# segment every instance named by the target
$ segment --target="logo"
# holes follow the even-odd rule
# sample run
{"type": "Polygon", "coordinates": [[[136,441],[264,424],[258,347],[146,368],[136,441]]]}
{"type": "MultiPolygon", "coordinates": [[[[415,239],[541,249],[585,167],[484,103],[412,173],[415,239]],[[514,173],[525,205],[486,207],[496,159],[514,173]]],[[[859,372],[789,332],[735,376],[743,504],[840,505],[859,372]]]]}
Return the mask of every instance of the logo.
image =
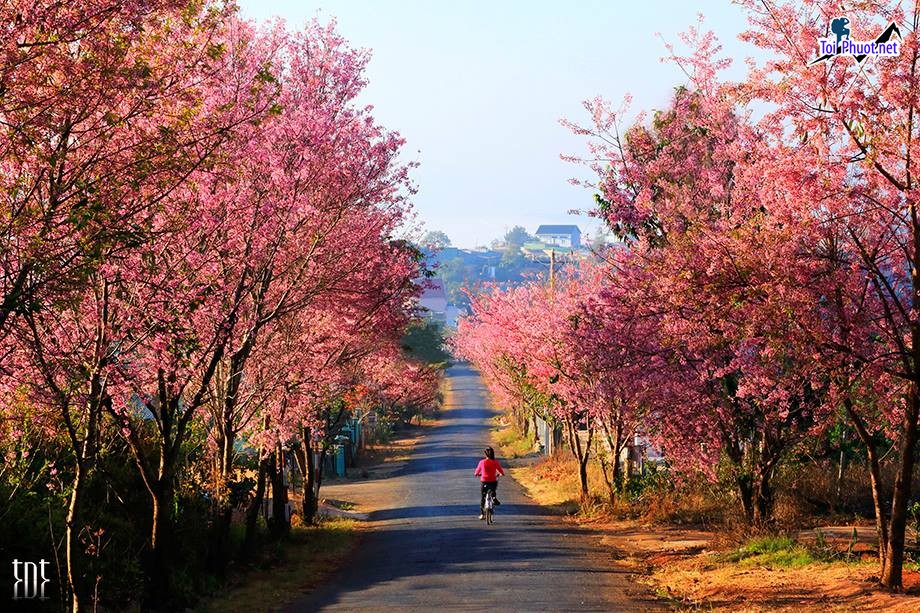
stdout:
{"type": "Polygon", "coordinates": [[[47,600],[45,593],[46,584],[50,581],[45,575],[45,567],[51,563],[42,559],[38,563],[21,561],[13,559],[13,576],[15,580],[13,587],[13,600],[29,600],[34,599],[47,600]],[[39,584],[39,569],[41,580],[39,584]]]}
{"type": "Polygon", "coordinates": [[[850,21],[847,17],[838,17],[831,21],[830,30],[836,36],[818,39],[819,56],[809,64],[812,65],[819,63],[840,55],[847,55],[853,58],[858,64],[862,64],[868,57],[892,57],[900,54],[901,34],[897,24],[893,22],[880,34],[872,41],[864,41],[854,40],[850,38],[851,31],[849,27],[850,21]]]}

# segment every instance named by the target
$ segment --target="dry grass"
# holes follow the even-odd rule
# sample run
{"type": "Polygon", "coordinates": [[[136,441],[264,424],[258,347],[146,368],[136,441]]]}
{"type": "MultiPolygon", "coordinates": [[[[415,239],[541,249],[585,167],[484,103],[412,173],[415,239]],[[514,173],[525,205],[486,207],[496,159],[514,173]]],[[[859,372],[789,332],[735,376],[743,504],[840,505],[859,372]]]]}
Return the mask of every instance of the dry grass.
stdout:
{"type": "Polygon", "coordinates": [[[498,421],[496,426],[493,430],[492,439],[493,446],[497,448],[499,457],[515,459],[527,456],[533,452],[533,446],[532,442],[522,435],[513,427],[505,423],[498,421]]]}
{"type": "MultiPolygon", "coordinates": [[[[581,501],[580,484],[577,475],[577,461],[559,454],[542,460],[530,466],[516,467],[511,469],[512,476],[524,487],[530,497],[542,505],[556,507],[571,515],[580,512],[586,516],[595,516],[603,510],[600,501],[607,498],[607,494],[598,488],[593,488],[588,500],[581,501]]],[[[602,479],[599,468],[593,466],[589,468],[589,483],[602,479]]]]}
{"type": "Polygon", "coordinates": [[[620,493],[612,506],[600,465],[592,461],[588,467],[589,497],[582,501],[576,460],[563,452],[552,457],[540,460],[532,465],[512,468],[513,477],[526,488],[529,496],[540,504],[562,508],[569,514],[580,513],[585,519],[635,519],[647,523],[709,526],[717,524],[724,527],[726,500],[715,492],[713,487],[706,483],[686,483],[675,487],[664,479],[641,490],[620,493]]]}
{"type": "MultiPolygon", "coordinates": [[[[531,458],[534,462],[524,464],[511,462],[511,474],[527,491],[529,496],[541,505],[561,507],[571,514],[579,511],[580,486],[577,474],[577,461],[563,451],[551,457],[545,458],[535,455],[531,441],[525,437],[503,417],[498,417],[492,433],[492,442],[499,457],[513,460],[521,458],[531,458]]],[[[589,467],[589,483],[593,484],[590,499],[595,500],[607,499],[600,467],[592,463],[589,467]]],[[[589,501],[588,506],[595,506],[589,501]]]]}

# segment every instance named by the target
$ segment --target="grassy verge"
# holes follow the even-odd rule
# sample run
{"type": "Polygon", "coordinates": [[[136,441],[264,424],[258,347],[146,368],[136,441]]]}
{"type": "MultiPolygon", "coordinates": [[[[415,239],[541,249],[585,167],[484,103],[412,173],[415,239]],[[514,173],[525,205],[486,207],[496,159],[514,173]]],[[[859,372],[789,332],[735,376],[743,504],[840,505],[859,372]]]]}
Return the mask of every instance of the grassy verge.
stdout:
{"type": "MultiPolygon", "coordinates": [[[[566,453],[546,458],[538,458],[535,462],[522,465],[510,464],[509,473],[527,492],[528,496],[540,505],[553,507],[569,515],[585,511],[579,502],[579,484],[574,460],[566,453]]],[[[492,442],[498,456],[503,459],[516,459],[533,456],[533,443],[510,424],[497,420],[492,432],[492,442]]],[[[589,480],[593,483],[602,483],[602,478],[598,468],[592,464],[589,468],[589,480]]],[[[601,492],[593,492],[598,498],[601,492]]]]}
{"type": "Polygon", "coordinates": [[[226,588],[197,608],[203,613],[225,613],[272,610],[276,610],[293,601],[319,584],[333,572],[357,544],[360,530],[359,525],[354,520],[339,518],[326,518],[315,526],[303,526],[292,528],[290,538],[277,546],[270,557],[273,563],[239,572],[231,579],[226,588]]]}
{"type": "Polygon", "coordinates": [[[531,498],[540,505],[554,507],[561,510],[570,515],[579,512],[581,508],[578,499],[579,486],[577,478],[570,469],[572,464],[567,457],[551,457],[542,460],[533,465],[512,468],[511,472],[515,480],[523,486],[531,498]]]}
{"type": "Polygon", "coordinates": [[[498,456],[506,458],[519,458],[529,455],[533,450],[533,443],[519,433],[511,426],[499,424],[497,428],[493,430],[493,437],[492,435],[493,446],[498,449],[498,456]]]}

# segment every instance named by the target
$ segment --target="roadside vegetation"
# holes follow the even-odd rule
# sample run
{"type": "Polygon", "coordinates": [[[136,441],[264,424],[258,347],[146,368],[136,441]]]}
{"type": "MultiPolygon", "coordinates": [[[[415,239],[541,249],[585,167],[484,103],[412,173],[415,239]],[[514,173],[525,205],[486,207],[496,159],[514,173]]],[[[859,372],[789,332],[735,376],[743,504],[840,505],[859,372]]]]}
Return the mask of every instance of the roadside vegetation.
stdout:
{"type": "MultiPolygon", "coordinates": [[[[492,437],[498,453],[510,467],[510,473],[536,502],[553,508],[592,532],[601,548],[609,550],[615,562],[648,585],[659,598],[679,610],[784,611],[869,610],[915,611],[920,604],[920,567],[915,556],[920,549],[910,544],[911,554],[905,566],[905,594],[890,594],[876,590],[878,544],[864,492],[851,491],[838,494],[834,479],[824,479],[830,485],[821,491],[818,470],[806,470],[804,475],[797,475],[791,483],[808,480],[811,503],[798,502],[800,494],[785,491],[780,495],[776,520],[772,525],[753,530],[737,515],[731,485],[702,479],[675,478],[664,465],[651,465],[646,473],[627,480],[614,504],[608,498],[599,462],[589,463],[588,476],[593,486],[588,498],[581,497],[577,462],[565,448],[546,458],[533,451],[533,437],[523,435],[506,417],[499,417],[492,437]]],[[[857,464],[845,479],[855,482],[866,476],[857,464]]],[[[912,542],[920,536],[915,527],[908,534],[912,542]]],[[[824,472],[833,473],[837,468],[829,463],[824,472]]]]}
{"type": "Polygon", "coordinates": [[[251,567],[233,573],[218,592],[205,600],[196,610],[202,613],[225,613],[279,610],[321,583],[339,568],[341,563],[356,546],[360,537],[360,524],[354,520],[331,517],[324,517],[313,525],[297,525],[292,527],[288,540],[273,543],[251,567]]]}
{"type": "MultiPolygon", "coordinates": [[[[368,53],[350,46],[330,24],[314,20],[298,28],[243,20],[233,2],[91,0],[73,3],[39,0],[0,5],[0,26],[8,43],[0,63],[0,377],[0,559],[49,563],[46,610],[182,611],[244,576],[260,584],[260,569],[271,568],[292,580],[285,590],[294,593],[349,546],[353,530],[348,524],[317,523],[324,477],[366,440],[432,411],[437,404],[444,357],[432,355],[440,333],[422,321],[416,305],[428,272],[423,252],[405,237],[415,189],[399,135],[378,124],[362,97],[368,53]]],[[[262,609],[280,582],[273,578],[265,594],[253,593],[251,610],[262,609]]]]}

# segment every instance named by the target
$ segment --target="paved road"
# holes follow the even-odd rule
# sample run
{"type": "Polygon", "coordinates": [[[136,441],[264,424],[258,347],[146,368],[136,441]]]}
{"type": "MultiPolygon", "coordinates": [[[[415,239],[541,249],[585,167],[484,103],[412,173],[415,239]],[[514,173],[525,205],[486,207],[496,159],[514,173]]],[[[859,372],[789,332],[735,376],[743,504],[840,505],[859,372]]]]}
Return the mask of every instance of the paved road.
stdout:
{"type": "Polygon", "coordinates": [[[291,607],[290,611],[432,610],[451,611],[609,611],[648,610],[655,607],[642,588],[630,582],[627,574],[599,552],[594,539],[530,502],[519,485],[507,477],[499,483],[500,506],[492,527],[478,520],[478,484],[471,474],[489,437],[490,418],[494,415],[477,372],[460,364],[449,370],[447,405],[443,421],[422,439],[403,468],[387,481],[393,507],[372,513],[373,531],[368,534],[351,565],[330,583],[291,607]]]}

